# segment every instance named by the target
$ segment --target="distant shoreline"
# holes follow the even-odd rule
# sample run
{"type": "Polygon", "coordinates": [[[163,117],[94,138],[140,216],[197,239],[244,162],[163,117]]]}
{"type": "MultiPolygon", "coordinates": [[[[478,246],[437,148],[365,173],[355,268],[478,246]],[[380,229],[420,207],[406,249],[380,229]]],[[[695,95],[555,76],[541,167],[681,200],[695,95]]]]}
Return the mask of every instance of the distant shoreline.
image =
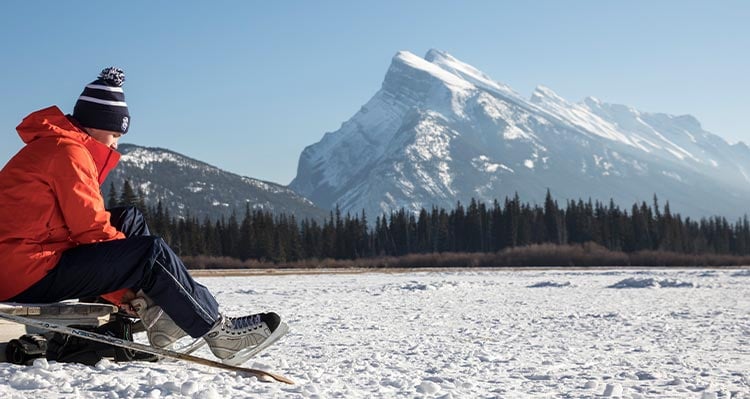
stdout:
{"type": "Polygon", "coordinates": [[[686,270],[750,270],[750,266],[740,266],[733,265],[729,266],[589,266],[542,266],[496,267],[425,267],[403,268],[315,268],[293,269],[286,268],[282,269],[265,268],[249,269],[194,269],[188,270],[193,277],[231,277],[254,276],[291,275],[306,275],[355,274],[396,274],[420,272],[430,273],[441,272],[516,272],[539,271],[595,271],[618,270],[686,270]]]}
{"type": "Polygon", "coordinates": [[[308,259],[291,262],[277,263],[254,259],[243,260],[226,257],[213,257],[207,256],[183,257],[184,262],[195,276],[221,275],[342,274],[381,273],[468,271],[606,270],[652,270],[661,268],[710,269],[745,269],[750,267],[750,256],[710,254],[692,254],[661,251],[641,251],[630,253],[611,251],[592,242],[579,245],[564,245],[544,244],[510,248],[494,253],[459,253],[455,252],[439,253],[416,253],[395,257],[387,256],[351,259],[308,259]]]}

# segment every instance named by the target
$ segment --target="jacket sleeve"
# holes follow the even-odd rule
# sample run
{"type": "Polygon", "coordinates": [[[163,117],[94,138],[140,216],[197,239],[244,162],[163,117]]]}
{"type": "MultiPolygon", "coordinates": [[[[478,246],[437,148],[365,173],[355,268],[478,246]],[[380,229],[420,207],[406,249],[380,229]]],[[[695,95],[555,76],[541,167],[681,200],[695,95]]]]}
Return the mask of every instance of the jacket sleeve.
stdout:
{"type": "Polygon", "coordinates": [[[101,297],[110,302],[118,306],[123,306],[126,302],[124,296],[131,290],[124,288],[117,291],[110,293],[101,295],[101,297]]]}
{"type": "Polygon", "coordinates": [[[110,214],[105,209],[98,181],[98,172],[91,156],[84,147],[63,144],[60,149],[53,155],[48,172],[51,177],[51,186],[55,193],[63,217],[70,232],[70,239],[80,244],[85,244],[124,238],[124,234],[118,231],[110,223],[110,214]]]}

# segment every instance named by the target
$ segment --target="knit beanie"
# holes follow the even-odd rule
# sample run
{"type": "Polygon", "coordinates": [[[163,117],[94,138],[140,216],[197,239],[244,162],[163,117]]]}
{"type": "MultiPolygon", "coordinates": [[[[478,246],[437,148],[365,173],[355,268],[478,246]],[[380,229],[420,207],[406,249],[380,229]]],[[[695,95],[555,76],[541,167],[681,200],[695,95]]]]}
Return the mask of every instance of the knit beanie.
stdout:
{"type": "Polygon", "coordinates": [[[102,70],[97,79],[86,86],[75,104],[73,116],[82,126],[99,129],[127,133],[130,123],[130,118],[122,87],[125,80],[124,70],[114,67],[110,67],[102,70]]]}

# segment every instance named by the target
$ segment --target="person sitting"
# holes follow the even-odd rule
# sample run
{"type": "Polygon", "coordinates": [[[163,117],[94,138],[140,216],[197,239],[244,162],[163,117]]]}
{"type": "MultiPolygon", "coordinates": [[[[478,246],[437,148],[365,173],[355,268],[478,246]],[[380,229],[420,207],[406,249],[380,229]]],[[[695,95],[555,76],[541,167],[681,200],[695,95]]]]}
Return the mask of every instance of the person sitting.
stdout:
{"type": "Polygon", "coordinates": [[[116,151],[119,138],[128,132],[131,122],[123,91],[124,71],[112,66],[103,70],[97,79],[86,85],[76,102],[72,115],[65,115],[58,107],[54,106],[32,112],[16,128],[25,145],[0,171],[0,301],[31,303],[48,303],[71,299],[99,296],[140,317],[145,324],[150,345],[167,349],[178,339],[187,335],[205,340],[213,354],[227,363],[240,364],[281,337],[288,329],[277,313],[269,312],[231,318],[221,313],[216,299],[207,288],[192,278],[181,260],[162,238],[151,235],[142,213],[132,207],[106,210],[100,187],[107,175],[118,163],[121,155],[116,151]]]}

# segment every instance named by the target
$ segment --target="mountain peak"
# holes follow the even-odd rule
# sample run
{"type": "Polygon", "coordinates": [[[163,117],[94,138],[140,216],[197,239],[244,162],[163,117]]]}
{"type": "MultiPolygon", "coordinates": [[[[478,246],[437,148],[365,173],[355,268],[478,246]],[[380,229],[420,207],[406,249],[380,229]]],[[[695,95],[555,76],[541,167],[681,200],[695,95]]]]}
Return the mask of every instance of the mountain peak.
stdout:
{"type": "Polygon", "coordinates": [[[428,50],[424,58],[427,61],[432,62],[436,60],[443,59],[454,60],[458,61],[455,58],[446,52],[442,50],[436,49],[432,49],[428,50]]]}
{"type": "Polygon", "coordinates": [[[675,116],[675,120],[687,129],[694,131],[699,131],[703,129],[701,124],[699,120],[692,115],[688,114],[681,115],[675,116]]]}
{"type": "Polygon", "coordinates": [[[606,103],[590,96],[581,102],[570,102],[547,87],[538,86],[530,97],[520,96],[509,87],[495,81],[478,69],[439,49],[430,49],[423,58],[403,50],[394,56],[382,87],[362,109],[332,134],[337,140],[326,139],[305,149],[301,156],[297,176],[290,186],[325,208],[340,205],[342,210],[378,214],[404,208],[414,211],[434,205],[450,207],[473,198],[488,202],[516,193],[528,199],[542,198],[549,188],[560,198],[590,197],[629,205],[634,200],[649,200],[656,193],[691,215],[705,215],[716,209],[746,209],[743,199],[750,195],[750,156],[743,146],[731,147],[701,130],[693,118],[641,112],[632,107],[606,103]]]}
{"type": "Polygon", "coordinates": [[[425,56],[424,60],[458,76],[472,78],[484,81],[492,82],[492,79],[481,71],[470,65],[443,51],[435,49],[430,49],[425,56]]]}
{"type": "Polygon", "coordinates": [[[587,96],[583,101],[583,103],[591,108],[595,108],[600,107],[603,103],[602,101],[597,98],[592,96],[587,96]]]}
{"type": "Polygon", "coordinates": [[[393,58],[384,82],[384,88],[390,88],[400,92],[401,88],[393,86],[411,85],[415,85],[424,88],[432,84],[436,80],[443,83],[451,88],[461,90],[474,88],[472,84],[458,76],[408,51],[399,51],[393,58]]]}
{"type": "Polygon", "coordinates": [[[403,50],[397,52],[393,58],[393,62],[402,62],[408,65],[418,65],[425,60],[409,51],[403,50]]]}
{"type": "Polygon", "coordinates": [[[488,75],[471,65],[460,60],[448,53],[444,51],[436,49],[430,49],[425,56],[425,60],[454,75],[457,76],[475,86],[490,90],[496,93],[516,99],[521,97],[508,86],[494,80],[488,75]]]}
{"type": "Polygon", "coordinates": [[[744,151],[750,151],[750,148],[745,142],[741,141],[737,141],[737,142],[731,145],[731,146],[735,148],[739,148],[743,150],[744,151]]]}
{"type": "Polygon", "coordinates": [[[539,85],[534,91],[531,96],[530,101],[535,104],[552,103],[559,105],[569,106],[570,105],[567,100],[566,100],[551,89],[545,86],[539,85]]]}

